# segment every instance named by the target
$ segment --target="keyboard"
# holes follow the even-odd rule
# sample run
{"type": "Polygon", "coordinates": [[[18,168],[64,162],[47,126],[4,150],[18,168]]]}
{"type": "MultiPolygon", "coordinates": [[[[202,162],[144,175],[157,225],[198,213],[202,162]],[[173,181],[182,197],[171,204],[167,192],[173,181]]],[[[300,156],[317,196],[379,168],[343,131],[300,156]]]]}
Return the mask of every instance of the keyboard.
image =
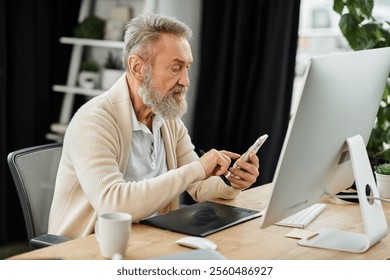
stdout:
{"type": "Polygon", "coordinates": [[[326,206],[326,205],[321,203],[317,203],[305,209],[301,210],[301,211],[286,218],[274,224],[278,225],[291,227],[300,228],[304,228],[308,225],[325,210],[326,206]]]}

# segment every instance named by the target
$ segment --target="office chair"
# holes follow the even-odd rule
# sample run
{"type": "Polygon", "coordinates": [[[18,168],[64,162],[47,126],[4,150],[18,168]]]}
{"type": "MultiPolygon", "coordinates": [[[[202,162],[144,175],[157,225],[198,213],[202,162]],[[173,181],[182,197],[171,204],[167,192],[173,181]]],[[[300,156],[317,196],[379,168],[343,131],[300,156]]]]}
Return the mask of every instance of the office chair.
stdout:
{"type": "Polygon", "coordinates": [[[27,231],[28,238],[30,246],[35,249],[52,245],[69,240],[69,238],[47,234],[49,213],[53,196],[56,176],[62,151],[62,144],[54,143],[21,149],[10,153],[7,158],[8,163],[17,191],[22,208],[27,231]]]}

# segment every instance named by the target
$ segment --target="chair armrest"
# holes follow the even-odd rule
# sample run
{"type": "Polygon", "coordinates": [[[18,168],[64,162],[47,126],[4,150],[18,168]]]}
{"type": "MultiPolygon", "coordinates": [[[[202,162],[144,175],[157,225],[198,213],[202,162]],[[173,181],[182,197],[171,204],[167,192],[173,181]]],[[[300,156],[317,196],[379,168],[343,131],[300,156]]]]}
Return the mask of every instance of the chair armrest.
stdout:
{"type": "Polygon", "coordinates": [[[71,240],[72,239],[63,236],[48,234],[44,234],[39,236],[38,236],[31,239],[30,242],[30,246],[35,249],[41,248],[54,245],[57,244],[71,240]]]}

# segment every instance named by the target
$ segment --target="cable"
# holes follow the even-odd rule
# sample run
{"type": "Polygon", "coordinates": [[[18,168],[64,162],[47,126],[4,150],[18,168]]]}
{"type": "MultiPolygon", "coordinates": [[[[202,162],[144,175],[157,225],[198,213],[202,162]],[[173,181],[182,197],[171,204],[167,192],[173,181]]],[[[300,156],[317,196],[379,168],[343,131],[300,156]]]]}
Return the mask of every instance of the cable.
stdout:
{"type": "MultiPolygon", "coordinates": [[[[325,193],[331,197],[333,197],[343,199],[358,199],[358,195],[334,195],[327,193],[325,193]]],[[[390,203],[390,199],[387,199],[379,197],[368,196],[365,198],[370,199],[381,200],[379,201],[390,203]]]]}

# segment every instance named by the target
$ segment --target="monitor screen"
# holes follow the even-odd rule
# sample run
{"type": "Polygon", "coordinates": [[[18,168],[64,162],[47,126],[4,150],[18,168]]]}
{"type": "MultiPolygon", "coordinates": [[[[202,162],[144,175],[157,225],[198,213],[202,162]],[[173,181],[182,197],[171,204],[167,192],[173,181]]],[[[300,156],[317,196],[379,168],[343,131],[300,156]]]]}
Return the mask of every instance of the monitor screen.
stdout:
{"type": "Polygon", "coordinates": [[[266,227],[305,208],[326,198],[328,194],[335,194],[350,187],[355,180],[346,139],[360,134],[366,146],[372,130],[390,70],[390,48],[368,50],[346,52],[313,58],[308,69],[305,82],[296,113],[292,116],[272,183],[273,189],[267,209],[262,222],[262,227],[266,227]]]}

